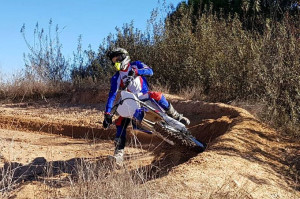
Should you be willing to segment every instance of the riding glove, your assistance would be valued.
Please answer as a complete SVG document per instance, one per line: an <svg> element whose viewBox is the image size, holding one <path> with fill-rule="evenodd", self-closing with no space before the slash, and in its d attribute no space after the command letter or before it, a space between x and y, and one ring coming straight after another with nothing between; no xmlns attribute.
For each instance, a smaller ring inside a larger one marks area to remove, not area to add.
<svg viewBox="0 0 300 199"><path fill-rule="evenodd" d="M105 113L104 116L105 117L103 122L103 126L105 129L109 127L110 124L112 124L112 117L110 113Z"/></svg>

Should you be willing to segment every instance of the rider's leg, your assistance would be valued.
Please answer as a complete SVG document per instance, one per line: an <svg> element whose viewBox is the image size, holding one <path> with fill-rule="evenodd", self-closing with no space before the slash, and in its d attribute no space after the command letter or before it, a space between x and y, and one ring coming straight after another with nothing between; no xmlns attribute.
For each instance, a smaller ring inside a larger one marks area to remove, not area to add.
<svg viewBox="0 0 300 199"><path fill-rule="evenodd" d="M129 118L125 118L119 117L116 122L117 132L116 131L115 144L115 148L114 157L116 161L116 163L121 164L123 161L124 151L126 140L126 131L127 127L130 122L130 120Z"/></svg>
<svg viewBox="0 0 300 199"><path fill-rule="evenodd" d="M181 114L180 114L176 111L172 105L173 104L169 104L169 106L167 110L166 111L167 114L171 117L179 121L185 125L189 125L190 124L190 120L186 117L185 117Z"/></svg>
<svg viewBox="0 0 300 199"><path fill-rule="evenodd" d="M149 92L149 97L157 101L160 106L164 109L169 116L177 120L186 125L188 125L190 124L190 120L177 112L174 108L171 103L168 102L163 94L159 92Z"/></svg>

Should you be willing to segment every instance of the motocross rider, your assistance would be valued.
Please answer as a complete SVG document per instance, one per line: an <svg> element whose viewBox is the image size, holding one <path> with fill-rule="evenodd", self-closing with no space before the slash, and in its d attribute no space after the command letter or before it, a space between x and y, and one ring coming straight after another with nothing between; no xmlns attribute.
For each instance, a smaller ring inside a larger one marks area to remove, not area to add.
<svg viewBox="0 0 300 199"><path fill-rule="evenodd" d="M133 93L137 95L140 99L151 98L155 100L166 112L169 116L177 120L186 125L188 125L190 122L188 118L184 117L176 111L172 105L168 102L163 94L159 92L149 91L146 76L152 76L153 72L152 68L140 61L131 62L129 54L125 49L121 48L115 48L110 51L106 54L112 62L112 63L117 71L111 79L111 85L109 94L104 115L103 127L106 128L112 123L112 119L111 110L113 106L114 101L116 97L118 89L123 89L126 85L128 91ZM123 162L124 149L126 140L126 129L129 124L131 120L128 118L124 118L120 116L115 122L117 130L115 140L115 151L113 157L118 164ZM130 82L127 87L127 82Z"/></svg>

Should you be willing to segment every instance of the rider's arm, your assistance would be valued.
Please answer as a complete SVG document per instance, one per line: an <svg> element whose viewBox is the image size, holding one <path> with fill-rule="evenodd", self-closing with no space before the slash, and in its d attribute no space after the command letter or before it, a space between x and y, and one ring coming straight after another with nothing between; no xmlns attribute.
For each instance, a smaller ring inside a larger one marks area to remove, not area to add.
<svg viewBox="0 0 300 199"><path fill-rule="evenodd" d="M114 101L116 97L119 85L118 81L119 75L119 73L115 74L111 79L111 86L107 102L106 107L105 113L106 111L106 113L110 113L111 110L113 106Z"/></svg>
<svg viewBox="0 0 300 199"><path fill-rule="evenodd" d="M132 63L133 66L137 66L135 67L134 68L136 75L145 76L151 76L153 75L153 71L152 68L143 63L139 61L136 61Z"/></svg>

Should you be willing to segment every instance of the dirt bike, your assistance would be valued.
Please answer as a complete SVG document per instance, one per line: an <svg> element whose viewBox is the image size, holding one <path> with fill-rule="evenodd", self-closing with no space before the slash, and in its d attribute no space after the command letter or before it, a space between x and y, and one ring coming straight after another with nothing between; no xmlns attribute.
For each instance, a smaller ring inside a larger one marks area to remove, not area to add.
<svg viewBox="0 0 300 199"><path fill-rule="evenodd" d="M119 101L113 106L112 111L112 116L117 112L121 116L125 118L131 118L134 129L147 133L156 135L171 145L180 145L199 152L203 152L206 148L206 144L196 139L188 130L185 125L178 121L167 115L162 107L154 100L150 98L142 99L142 97L139 98L134 94L124 89L121 93Z"/></svg>

